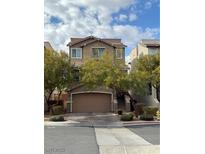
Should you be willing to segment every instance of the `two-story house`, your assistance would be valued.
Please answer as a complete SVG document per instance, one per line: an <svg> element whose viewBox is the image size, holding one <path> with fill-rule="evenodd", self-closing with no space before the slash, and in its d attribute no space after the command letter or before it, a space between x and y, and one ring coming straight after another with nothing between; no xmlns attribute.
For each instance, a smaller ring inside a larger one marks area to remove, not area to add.
<svg viewBox="0 0 205 154"><path fill-rule="evenodd" d="M112 52L110 53L114 55L114 60L120 60L125 63L125 49L126 45L124 45L121 41L121 39L105 39L97 38L93 36L88 36L90 37L80 38L71 38L71 41L66 45L69 46L69 55L71 62L74 66L76 68L75 71L76 76L75 77L76 80L79 80L79 70L78 68L84 63L86 59L91 58L97 58L101 56L106 51ZM67 111L70 112L105 112L113 112L117 110L117 102L113 97L113 90L111 89L107 89L103 87L99 87L91 90L83 86L76 83L76 85L68 91L69 93L68 99L69 98Z"/></svg>
<svg viewBox="0 0 205 154"><path fill-rule="evenodd" d="M148 55L153 55L159 53L160 53L160 40L156 39L142 39L137 45L131 52L129 56L130 56L131 72L133 68L133 67L137 61L141 56ZM148 105L159 105L160 92L153 87L152 86L148 86L147 95L145 96L136 95L134 92L130 91L132 97L136 99L138 103L139 102L142 102Z"/></svg>

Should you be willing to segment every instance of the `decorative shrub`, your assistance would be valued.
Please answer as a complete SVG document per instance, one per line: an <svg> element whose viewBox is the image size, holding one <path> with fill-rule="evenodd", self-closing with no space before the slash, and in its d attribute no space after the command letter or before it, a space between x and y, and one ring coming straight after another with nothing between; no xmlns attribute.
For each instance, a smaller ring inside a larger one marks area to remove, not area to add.
<svg viewBox="0 0 205 154"><path fill-rule="evenodd" d="M156 113L156 119L159 120L160 120L160 111L159 109Z"/></svg>
<svg viewBox="0 0 205 154"><path fill-rule="evenodd" d="M145 106L144 108L143 106L144 114L147 114L156 115L156 112L159 110L158 107L150 106Z"/></svg>
<svg viewBox="0 0 205 154"><path fill-rule="evenodd" d="M121 120L124 121L129 121L133 120L134 114L132 113L125 113L121 115Z"/></svg>
<svg viewBox="0 0 205 154"><path fill-rule="evenodd" d="M154 116L151 114L142 114L144 115L140 115L139 118L141 120L151 121L154 120Z"/></svg>
<svg viewBox="0 0 205 154"><path fill-rule="evenodd" d="M135 115L137 118L139 114L140 115L144 113L143 106L144 108L144 104L142 103L138 103L136 104L135 105Z"/></svg>
<svg viewBox="0 0 205 154"><path fill-rule="evenodd" d="M122 115L123 111L122 110L118 110L118 115Z"/></svg>
<svg viewBox="0 0 205 154"><path fill-rule="evenodd" d="M55 115L59 115L64 113L64 111L63 106L57 105L58 106L54 106L52 107L53 111L54 116Z"/></svg>
<svg viewBox="0 0 205 154"><path fill-rule="evenodd" d="M49 121L53 121L56 122L61 121L65 121L64 118L64 116L54 116L50 118Z"/></svg>

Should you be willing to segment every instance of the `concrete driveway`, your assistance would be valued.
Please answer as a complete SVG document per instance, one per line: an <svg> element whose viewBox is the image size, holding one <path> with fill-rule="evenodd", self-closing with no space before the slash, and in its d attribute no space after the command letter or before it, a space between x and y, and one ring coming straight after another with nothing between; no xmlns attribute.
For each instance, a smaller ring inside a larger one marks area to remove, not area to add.
<svg viewBox="0 0 205 154"><path fill-rule="evenodd" d="M60 123L52 122L45 122L45 125L59 125L64 126L62 125L67 126L84 127L122 127L123 125L122 121L120 121L119 117L117 114L109 113L71 113L69 114L65 114L65 116L64 116L66 121L64 122L58 122Z"/></svg>

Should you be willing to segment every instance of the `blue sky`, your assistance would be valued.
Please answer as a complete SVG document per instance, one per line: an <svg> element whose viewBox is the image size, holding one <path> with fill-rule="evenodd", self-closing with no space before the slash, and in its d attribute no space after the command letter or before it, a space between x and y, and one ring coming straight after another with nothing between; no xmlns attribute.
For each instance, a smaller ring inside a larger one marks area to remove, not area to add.
<svg viewBox="0 0 205 154"><path fill-rule="evenodd" d="M104 38L121 38L124 44L128 46L126 49L126 56L128 56L132 48L134 48L140 39L149 38L160 38L160 4L159 0L94 0L45 0L44 9L44 37L46 41L50 41L53 47L57 50L68 50L66 44L70 41L70 37L85 37L91 34L97 37Z"/></svg>
<svg viewBox="0 0 205 154"><path fill-rule="evenodd" d="M140 0L142 1L136 1L138 2L134 5L131 5L129 8L123 9L113 15L114 17L118 17L121 14L126 15L128 16L130 12L131 12L136 15L137 19L132 21L128 21L130 20L127 18L124 20L113 20L112 24L114 25L117 24L125 25L127 24L136 26L140 26L142 29L146 29L146 27L153 28L160 28L160 1ZM127 56L133 47L134 46L128 46L126 49L126 56ZM160 33L159 33L153 38L160 39Z"/></svg>

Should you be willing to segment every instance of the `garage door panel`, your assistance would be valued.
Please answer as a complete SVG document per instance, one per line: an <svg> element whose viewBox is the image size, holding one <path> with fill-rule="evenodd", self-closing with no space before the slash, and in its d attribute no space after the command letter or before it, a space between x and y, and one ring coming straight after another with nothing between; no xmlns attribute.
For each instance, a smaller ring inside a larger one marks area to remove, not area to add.
<svg viewBox="0 0 205 154"><path fill-rule="evenodd" d="M79 94L73 94L73 105L72 103L73 112L106 112L110 112L111 110L111 94L92 93L91 93L83 93Z"/></svg>

